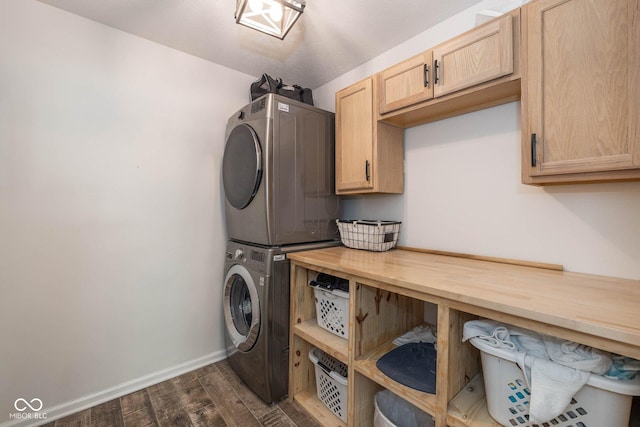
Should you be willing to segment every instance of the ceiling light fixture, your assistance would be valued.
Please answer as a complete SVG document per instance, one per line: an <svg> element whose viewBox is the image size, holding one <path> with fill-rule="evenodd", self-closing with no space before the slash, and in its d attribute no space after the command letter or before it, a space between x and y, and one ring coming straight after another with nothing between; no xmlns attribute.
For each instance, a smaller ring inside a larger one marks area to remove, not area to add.
<svg viewBox="0 0 640 427"><path fill-rule="evenodd" d="M237 23L262 32L280 39L284 39L287 34L303 12L305 5L305 0L237 0L235 18Z"/></svg>

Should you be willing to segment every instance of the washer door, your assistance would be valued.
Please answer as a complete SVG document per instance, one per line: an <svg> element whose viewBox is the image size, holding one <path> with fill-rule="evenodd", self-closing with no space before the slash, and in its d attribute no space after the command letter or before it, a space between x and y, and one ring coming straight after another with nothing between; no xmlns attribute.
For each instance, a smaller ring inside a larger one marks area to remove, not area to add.
<svg viewBox="0 0 640 427"><path fill-rule="evenodd" d="M240 124L233 129L229 135L226 142L223 160L223 182L226 198L233 207L239 210L244 208L250 204L259 188L262 175L262 154L259 140L254 130L248 124Z"/></svg>
<svg viewBox="0 0 640 427"><path fill-rule="evenodd" d="M255 344L258 338L260 326L260 308L257 290L254 282L248 270L241 265L234 265L228 271L225 278L224 299L224 308L225 322L228 333L235 347L239 350L245 352L250 350Z"/></svg>

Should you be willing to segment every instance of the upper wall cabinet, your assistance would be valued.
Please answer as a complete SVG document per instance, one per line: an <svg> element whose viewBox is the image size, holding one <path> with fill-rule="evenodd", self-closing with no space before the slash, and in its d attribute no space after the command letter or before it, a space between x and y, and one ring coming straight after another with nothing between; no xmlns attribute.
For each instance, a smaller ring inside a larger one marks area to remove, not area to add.
<svg viewBox="0 0 640 427"><path fill-rule="evenodd" d="M380 120L400 126L408 127L519 99L520 95L519 55L520 35L520 8L506 14L379 73L379 102Z"/></svg>
<svg viewBox="0 0 640 427"><path fill-rule="evenodd" d="M520 7L503 16L473 29L455 38L352 85L336 93L336 194L402 193L404 185L404 128L520 99Z"/></svg>
<svg viewBox="0 0 640 427"><path fill-rule="evenodd" d="M402 62L379 73L378 80L380 87L379 106L381 115L383 114L433 98L433 80L431 79L433 58L432 51L427 51Z"/></svg>
<svg viewBox="0 0 640 427"><path fill-rule="evenodd" d="M404 184L403 179L403 158L404 150L403 137L404 133L403 129L377 121L377 106L374 102L377 90L374 84L374 77L369 77L336 93L336 194L385 193L402 193Z"/></svg>
<svg viewBox="0 0 640 427"><path fill-rule="evenodd" d="M640 65L640 0L538 0L523 7L523 46L526 50L523 72L522 101L522 181L529 184L540 184L640 179Z"/></svg>
<svg viewBox="0 0 640 427"><path fill-rule="evenodd" d="M506 15L488 23L438 46L433 49L434 65L434 92L436 97L441 96L485 82L513 73L514 67L513 42L513 19L511 15Z"/></svg>

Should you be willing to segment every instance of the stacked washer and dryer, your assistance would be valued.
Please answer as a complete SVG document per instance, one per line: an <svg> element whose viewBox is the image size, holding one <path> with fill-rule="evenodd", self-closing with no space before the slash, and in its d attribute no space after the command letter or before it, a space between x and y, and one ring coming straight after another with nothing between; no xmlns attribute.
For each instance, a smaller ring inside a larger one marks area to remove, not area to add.
<svg viewBox="0 0 640 427"><path fill-rule="evenodd" d="M239 110L228 120L223 164L223 182L226 201L225 208L228 239L226 254L223 298L228 361L240 378L261 398L269 403L278 401L287 395L289 348L289 266L287 253L339 245L335 219L340 217L339 200L335 194L334 153L334 114L278 95L267 94Z"/></svg>

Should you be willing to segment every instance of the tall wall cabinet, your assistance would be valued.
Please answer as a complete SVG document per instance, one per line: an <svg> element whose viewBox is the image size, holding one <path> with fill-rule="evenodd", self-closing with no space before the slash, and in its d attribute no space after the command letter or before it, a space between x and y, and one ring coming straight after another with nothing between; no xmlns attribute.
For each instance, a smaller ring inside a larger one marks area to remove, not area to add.
<svg viewBox="0 0 640 427"><path fill-rule="evenodd" d="M373 75L336 93L336 194L371 193L402 193L404 185L403 176L404 136L403 129L377 120L378 108L374 102L377 93Z"/></svg>
<svg viewBox="0 0 640 427"><path fill-rule="evenodd" d="M537 0L523 7L523 46L525 50L522 89L522 178L524 183L537 184L592 181L640 179L640 64L640 2L636 0Z"/></svg>

